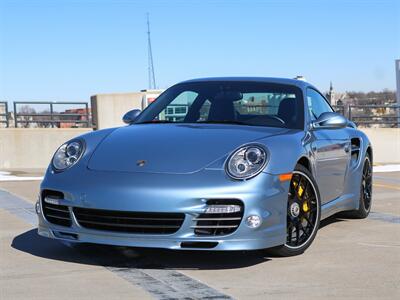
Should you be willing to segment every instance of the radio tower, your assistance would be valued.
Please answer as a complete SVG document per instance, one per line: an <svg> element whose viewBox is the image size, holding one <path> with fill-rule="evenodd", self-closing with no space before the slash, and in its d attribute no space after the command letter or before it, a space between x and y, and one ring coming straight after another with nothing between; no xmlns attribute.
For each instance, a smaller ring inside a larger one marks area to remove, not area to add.
<svg viewBox="0 0 400 300"><path fill-rule="evenodd" d="M151 43L150 30L149 13L147 13L147 26L148 46L148 75L149 85L149 89L156 89L156 85L154 69L153 60L152 50Z"/></svg>

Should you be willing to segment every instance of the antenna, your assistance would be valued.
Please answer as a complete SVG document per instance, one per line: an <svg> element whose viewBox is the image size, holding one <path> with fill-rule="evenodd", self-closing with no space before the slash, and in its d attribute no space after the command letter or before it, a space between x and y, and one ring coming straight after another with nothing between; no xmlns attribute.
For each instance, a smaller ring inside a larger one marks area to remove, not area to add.
<svg viewBox="0 0 400 300"><path fill-rule="evenodd" d="M148 75L149 85L149 89L156 89L156 85L154 69L153 60L152 50L151 43L150 30L149 13L147 13L147 26L148 46Z"/></svg>

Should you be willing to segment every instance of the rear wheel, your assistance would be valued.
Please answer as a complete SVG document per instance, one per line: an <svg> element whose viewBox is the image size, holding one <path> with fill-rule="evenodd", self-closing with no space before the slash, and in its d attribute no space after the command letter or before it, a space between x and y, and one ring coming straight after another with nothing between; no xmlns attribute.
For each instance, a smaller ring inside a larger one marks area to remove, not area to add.
<svg viewBox="0 0 400 300"><path fill-rule="evenodd" d="M318 230L320 221L320 212L321 208L319 192L317 185L310 171L301 165L297 165L293 173L289 189L287 211L287 233L286 244L266 250L271 254L279 256L291 256L301 254L310 246L314 239Z"/></svg>
<svg viewBox="0 0 400 300"><path fill-rule="evenodd" d="M341 214L345 217L360 219L366 218L369 214L371 209L372 199L372 166L370 158L368 154L367 154L364 161L361 180L360 185L360 191L359 206L358 210L351 211L347 211Z"/></svg>

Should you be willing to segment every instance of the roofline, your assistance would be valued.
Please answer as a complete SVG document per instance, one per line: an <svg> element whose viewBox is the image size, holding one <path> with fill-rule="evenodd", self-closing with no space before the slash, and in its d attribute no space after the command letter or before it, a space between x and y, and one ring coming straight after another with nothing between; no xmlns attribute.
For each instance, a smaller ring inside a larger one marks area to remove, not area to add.
<svg viewBox="0 0 400 300"><path fill-rule="evenodd" d="M253 82L261 82L270 83L285 84L294 85L301 88L305 88L309 86L315 88L313 85L307 82L302 80L286 78L268 77L208 77L204 78L199 78L187 80L180 82L181 83L187 83L204 82L227 81L240 82L238 81Z"/></svg>

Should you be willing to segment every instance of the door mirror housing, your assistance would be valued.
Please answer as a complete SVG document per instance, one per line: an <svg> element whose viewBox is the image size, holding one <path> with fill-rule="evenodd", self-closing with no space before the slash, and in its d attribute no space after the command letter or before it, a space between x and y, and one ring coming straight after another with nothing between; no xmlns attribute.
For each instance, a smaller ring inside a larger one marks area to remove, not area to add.
<svg viewBox="0 0 400 300"><path fill-rule="evenodd" d="M338 129L347 127L348 123L348 121L345 117L338 113L334 112L325 112L320 115L317 120L313 121L312 124L312 128L315 129Z"/></svg>
<svg viewBox="0 0 400 300"><path fill-rule="evenodd" d="M141 111L140 109L134 109L129 111L123 116L122 121L127 124L132 124L137 118L140 115Z"/></svg>

